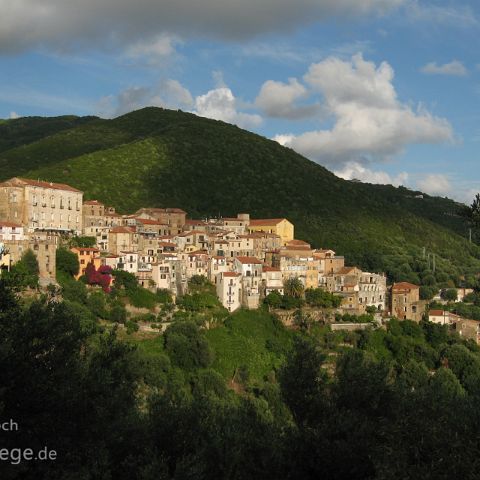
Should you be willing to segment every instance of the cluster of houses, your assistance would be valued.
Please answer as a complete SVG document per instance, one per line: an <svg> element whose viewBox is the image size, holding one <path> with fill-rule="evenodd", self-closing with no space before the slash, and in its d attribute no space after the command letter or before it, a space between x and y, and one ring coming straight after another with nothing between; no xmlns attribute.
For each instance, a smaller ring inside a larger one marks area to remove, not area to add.
<svg viewBox="0 0 480 480"><path fill-rule="evenodd" d="M97 200L84 201L82 192L68 185L14 177L0 184L0 268L8 269L30 248L38 258L41 282L48 284L55 281L55 251L66 239L72 236L95 237L95 248L71 248L78 257L80 266L79 276L83 275L89 262L97 268L103 265L133 273L143 287L153 289L168 289L175 296L187 293L189 279L197 275L205 276L214 284L220 301L231 312L241 307L255 309L269 293L276 291L282 295L286 279L299 278L305 288L321 288L342 297L341 309L344 313L361 314L369 310L394 315L399 318L419 321L425 312L425 302L420 300L418 286L403 282L395 284L388 290L385 275L363 271L356 267L346 266L344 257L329 249L314 249L306 242L295 238L293 225L287 218L252 219L248 213L241 213L232 218L188 219L186 212L178 208L142 208L133 214L122 215Z"/></svg>

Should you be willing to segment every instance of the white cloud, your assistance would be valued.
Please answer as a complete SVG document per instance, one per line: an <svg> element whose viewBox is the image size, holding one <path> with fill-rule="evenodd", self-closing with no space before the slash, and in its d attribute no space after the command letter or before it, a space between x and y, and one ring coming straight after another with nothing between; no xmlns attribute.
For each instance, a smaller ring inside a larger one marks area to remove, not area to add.
<svg viewBox="0 0 480 480"><path fill-rule="evenodd" d="M306 132L291 139L286 144L305 156L334 168L352 161L364 164L371 161L383 161L400 152L409 144L437 143L453 140L452 128L447 120L433 116L421 106L414 110L410 106L399 101L393 84L394 72L390 65L384 62L377 67L373 62L365 61L359 53L352 57L351 61L345 61L332 57L311 66L304 78L313 90L323 95L326 110L330 113L334 123L331 129Z"/></svg>
<svg viewBox="0 0 480 480"><path fill-rule="evenodd" d="M59 45L70 46L87 45L91 47L106 46L131 45L165 32L185 36L205 36L236 40L244 39L270 32L284 32L334 16L342 18L373 14L383 14L403 4L407 0L298 0L294 2L287 0L206 0L199 1L185 0L84 0L0 0L0 50L11 51L25 49L41 45L57 50Z"/></svg>
<svg viewBox="0 0 480 480"><path fill-rule="evenodd" d="M437 26L445 26L461 28L466 28L478 26L479 21L475 13L471 7L462 5L453 7L452 6L436 5L431 3L427 3L422 0L410 0L406 5L407 14L410 19L417 22L427 22Z"/></svg>
<svg viewBox="0 0 480 480"><path fill-rule="evenodd" d="M438 66L436 62L432 62L427 64L421 68L421 72L428 74L446 75L455 76L466 76L468 72L465 66L459 61L453 60L452 62L440 65Z"/></svg>
<svg viewBox="0 0 480 480"><path fill-rule="evenodd" d="M291 134L279 134L275 136L274 136L273 140L278 142L279 144L283 146L287 146L295 137L295 135Z"/></svg>
<svg viewBox="0 0 480 480"><path fill-rule="evenodd" d="M153 87L131 87L124 90L116 96L108 96L101 98L97 105L97 114L102 117L107 118L114 117L148 106L153 106L176 109L178 108L187 109L192 108L194 101L189 91L176 80L168 79L160 82Z"/></svg>
<svg viewBox="0 0 480 480"><path fill-rule="evenodd" d="M307 98L309 93L304 85L300 84L296 78L290 78L287 84L286 83L270 80L265 82L262 86L260 92L255 101L256 106L260 108L267 116L280 118L299 119L309 117L316 113L318 109L318 105L298 105L297 101Z"/></svg>
<svg viewBox="0 0 480 480"><path fill-rule="evenodd" d="M246 113L238 111L238 101L228 87L221 87L208 91L206 94L196 97L195 104L195 109L194 113L200 116L220 120L237 125L243 128L251 128L261 125L262 119L259 115Z"/></svg>
<svg viewBox="0 0 480 480"><path fill-rule="evenodd" d="M193 98L189 90L176 80L166 79L153 86L140 86L130 87L122 91L117 96L111 95L101 98L97 104L97 114L102 117L107 118L115 117L148 106L152 106L190 111L200 116L220 120L237 125L243 128L252 128L261 124L262 120L261 116L240 111L242 104L234 95L230 88L226 86L213 89L202 95ZM219 76L215 76L219 81Z"/></svg>
<svg viewBox="0 0 480 480"><path fill-rule="evenodd" d="M9 113L9 119L17 119L22 117L17 113L18 112L13 111Z"/></svg>
<svg viewBox="0 0 480 480"><path fill-rule="evenodd" d="M422 191L430 195L445 196L451 195L452 191L452 186L447 176L442 174L427 174L423 179L417 180L417 187Z"/></svg>
<svg viewBox="0 0 480 480"><path fill-rule="evenodd" d="M349 162L340 170L334 171L335 175L336 175L347 180L357 179L365 183L382 184L388 184L396 186L403 185L407 183L409 177L407 172L402 172L393 177L385 171L376 171L369 169L362 165L356 162Z"/></svg>
<svg viewBox="0 0 480 480"><path fill-rule="evenodd" d="M170 35L164 33L145 40L140 40L130 45L126 48L125 55L128 58L138 59L139 58L146 58L149 64L155 65L164 61L175 53L175 44L179 43L178 39Z"/></svg>

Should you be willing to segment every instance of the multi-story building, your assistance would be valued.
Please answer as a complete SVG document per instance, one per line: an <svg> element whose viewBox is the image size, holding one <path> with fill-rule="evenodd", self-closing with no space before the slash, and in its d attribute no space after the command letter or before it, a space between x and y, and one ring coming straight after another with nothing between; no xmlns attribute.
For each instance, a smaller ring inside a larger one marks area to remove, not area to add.
<svg viewBox="0 0 480 480"><path fill-rule="evenodd" d="M231 312L236 310L241 307L242 301L242 274L235 272L222 272L217 275L216 289L218 298L219 298L223 306Z"/></svg>
<svg viewBox="0 0 480 480"><path fill-rule="evenodd" d="M212 283L216 283L218 274L229 270L229 266L227 263L227 259L223 256L210 256L208 260L208 278Z"/></svg>
<svg viewBox="0 0 480 480"><path fill-rule="evenodd" d="M26 239L23 226L17 223L2 221L0 221L0 241L8 240L9 241L13 241L17 240L20 241Z"/></svg>
<svg viewBox="0 0 480 480"><path fill-rule="evenodd" d="M65 184L46 182L15 177L0 184L0 221L19 223L25 228L27 233L40 230L70 233L78 235L82 234L82 214L83 192Z"/></svg>
<svg viewBox="0 0 480 480"><path fill-rule="evenodd" d="M282 273L280 269L264 265L262 267L262 287L261 296L266 296L271 293L275 291L282 295L284 294L284 290Z"/></svg>
<svg viewBox="0 0 480 480"><path fill-rule="evenodd" d="M399 319L412 320L417 322L421 321L425 310L426 302L419 299L419 286L406 282L400 282L393 285L391 289L391 301L390 305L391 309L391 313Z"/></svg>
<svg viewBox="0 0 480 480"><path fill-rule="evenodd" d="M108 241L109 251L114 254L118 255L122 251L138 251L138 235L134 228L121 226L123 227L114 227L109 230L108 235Z"/></svg>
<svg viewBox="0 0 480 480"><path fill-rule="evenodd" d="M168 235L175 235L181 233L186 221L186 212L178 208L140 208L135 214L136 217L150 219L156 219L162 224L168 226Z"/></svg>
<svg viewBox="0 0 480 480"><path fill-rule="evenodd" d="M254 257L249 257L239 256L235 258L233 265L235 271L241 274L242 293L241 300L242 305L250 309L258 308L260 300L260 296L262 285L262 262L258 259Z"/></svg>
<svg viewBox="0 0 480 480"><path fill-rule="evenodd" d="M260 232L274 234L279 235L284 245L285 244L294 239L294 227L292 223L285 218L279 218L275 219L250 219L248 229L250 233L256 232Z"/></svg>
<svg viewBox="0 0 480 480"><path fill-rule="evenodd" d="M91 263L97 270L102 263L99 250L100 249L94 248L73 247L69 250L76 255L79 262L79 272L75 277L77 280L86 273L86 267Z"/></svg>

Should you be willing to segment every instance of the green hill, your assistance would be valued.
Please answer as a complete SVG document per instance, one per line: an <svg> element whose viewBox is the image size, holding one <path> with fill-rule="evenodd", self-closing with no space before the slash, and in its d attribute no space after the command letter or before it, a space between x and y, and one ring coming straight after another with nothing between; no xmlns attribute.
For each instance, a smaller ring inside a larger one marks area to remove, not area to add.
<svg viewBox="0 0 480 480"><path fill-rule="evenodd" d="M480 248L465 241L466 230L458 214L459 204L450 200L425 195L416 199L417 193L402 187L364 184L340 179L324 168L275 142L225 123L199 117L187 113L156 108L146 108L112 120L68 117L12 120L0 124L0 180L16 175L68 183L85 191L85 198L96 198L114 206L121 212L131 212L142 206L172 206L184 208L191 217L248 212L255 217L286 216L296 225L296 237L310 241L314 247L329 247L346 256L348 261L367 269L387 271L392 279L442 285L458 281L463 274L472 275L480 271ZM423 256L423 246L428 254L436 254L436 272Z"/></svg>

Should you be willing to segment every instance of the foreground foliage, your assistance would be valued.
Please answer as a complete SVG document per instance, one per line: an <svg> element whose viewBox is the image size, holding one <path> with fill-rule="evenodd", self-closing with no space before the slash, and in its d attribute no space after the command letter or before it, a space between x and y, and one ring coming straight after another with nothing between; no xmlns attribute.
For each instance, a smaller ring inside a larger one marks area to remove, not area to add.
<svg viewBox="0 0 480 480"><path fill-rule="evenodd" d="M118 341L115 330L101 328L91 310L103 311L103 291L87 294L90 309L68 299L60 303L53 289L27 306L0 278L0 417L17 421L21 429L2 436L2 448L42 448L46 445L57 452L57 460L41 462L2 463L2 479L210 479L300 479L477 478L480 419L480 347L451 335L442 325L391 320L386 330L376 329L354 332L332 332L315 324L308 332L291 332L266 311L240 311L227 318L222 326L206 331L191 319L173 322L164 336L142 341Z"/></svg>

